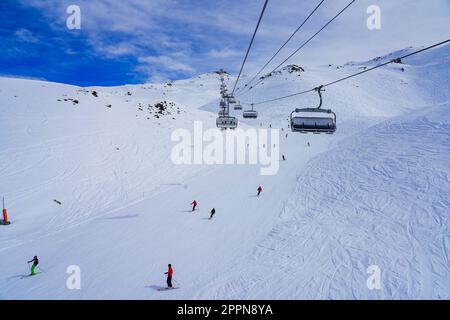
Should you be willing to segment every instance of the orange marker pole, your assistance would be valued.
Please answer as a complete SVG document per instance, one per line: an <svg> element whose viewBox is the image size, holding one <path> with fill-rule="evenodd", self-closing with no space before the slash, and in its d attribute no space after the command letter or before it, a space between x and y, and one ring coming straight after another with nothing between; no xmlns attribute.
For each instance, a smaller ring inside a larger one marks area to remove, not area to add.
<svg viewBox="0 0 450 320"><path fill-rule="evenodd" d="M6 223L8 222L8 218L7 211L5 208L4 201L4 196L3 199L3 219Z"/></svg>

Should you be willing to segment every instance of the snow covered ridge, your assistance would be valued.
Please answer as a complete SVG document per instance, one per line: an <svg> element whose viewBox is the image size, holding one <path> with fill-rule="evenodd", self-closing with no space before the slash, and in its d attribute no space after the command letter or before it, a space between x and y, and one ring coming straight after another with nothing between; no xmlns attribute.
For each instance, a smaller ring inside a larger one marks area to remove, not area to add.
<svg viewBox="0 0 450 320"><path fill-rule="evenodd" d="M450 299L449 237L450 151L450 74L449 46L445 46L327 89L324 93L324 108L331 108L337 113L338 129L333 136L293 134L287 126L289 113L297 107L317 106L317 94L307 95L258 107L259 120L244 119L234 110L242 129L280 130L279 154L285 156L275 175L261 176L260 167L247 163L240 165L175 164L170 160L175 143L170 138L176 130L184 129L194 137L194 121L201 121L204 132L214 127L220 96L218 75L213 73L170 83L83 88L40 81L0 78L0 194L5 196L11 224L0 228L0 299L227 299L300 299ZM263 100L313 87L359 70L365 63L340 67L302 66L306 71L267 78L247 95L244 102ZM175 290L158 291L166 284L164 272L168 263L173 264ZM34 277L20 278L30 272L27 263L35 255L39 257L40 273ZM78 286L67 286L74 272L79 270ZM195 198L199 205L194 213L189 205ZM377 270L381 271L377 281L371 282ZM192 156L195 148L193 139L189 144ZM210 220L212 207L216 212Z"/></svg>
<svg viewBox="0 0 450 320"><path fill-rule="evenodd" d="M299 77L301 72L305 72L305 69L302 67L294 64L292 65L288 65L277 71L272 72L260 77L259 79L261 80L265 79L274 75L281 75L286 72L290 74L296 73Z"/></svg>

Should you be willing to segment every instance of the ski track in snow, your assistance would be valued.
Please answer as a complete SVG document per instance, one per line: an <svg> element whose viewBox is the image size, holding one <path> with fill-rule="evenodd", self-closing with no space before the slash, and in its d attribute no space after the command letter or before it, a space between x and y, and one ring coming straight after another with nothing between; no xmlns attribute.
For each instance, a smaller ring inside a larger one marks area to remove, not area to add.
<svg viewBox="0 0 450 320"><path fill-rule="evenodd" d="M298 188L287 205L284 221L276 225L266 238L254 248L252 255L236 263L236 267L212 283L213 298L238 299L387 299L448 299L450 278L449 250L450 230L450 202L442 200L450 189L450 163L445 155L450 155L450 123L439 125L423 116L411 122L388 121L369 129L359 136L336 146L340 152L328 151L326 157L320 157L306 168L307 174L298 178ZM367 275L366 270L369 265L378 265L382 273L382 290L368 290L366 286ZM243 271L237 271L243 266Z"/></svg>

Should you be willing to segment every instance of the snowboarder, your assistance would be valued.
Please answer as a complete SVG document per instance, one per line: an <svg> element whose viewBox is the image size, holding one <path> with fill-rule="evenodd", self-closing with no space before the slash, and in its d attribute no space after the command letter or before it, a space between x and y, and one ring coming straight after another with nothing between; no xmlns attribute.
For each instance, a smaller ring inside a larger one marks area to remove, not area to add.
<svg viewBox="0 0 450 320"><path fill-rule="evenodd" d="M195 200L190 204L194 207L192 207L192 211L195 211L197 204L196 200Z"/></svg>
<svg viewBox="0 0 450 320"><path fill-rule="evenodd" d="M259 197L259 196L262 191L262 187L260 185L257 190L257 197Z"/></svg>
<svg viewBox="0 0 450 320"><path fill-rule="evenodd" d="M168 264L168 271L163 274L167 274L167 284L168 288L172 288L172 283L173 269L171 265L172 264Z"/></svg>
<svg viewBox="0 0 450 320"><path fill-rule="evenodd" d="M214 217L215 212L215 208L213 208L210 213L210 218L208 219L212 219L213 215Z"/></svg>
<svg viewBox="0 0 450 320"><path fill-rule="evenodd" d="M37 267L38 263L39 263L38 258L37 256L34 256L34 258L26 263L29 263L33 262L33 264L31 266L31 271L30 276L35 275L36 275L35 268Z"/></svg>

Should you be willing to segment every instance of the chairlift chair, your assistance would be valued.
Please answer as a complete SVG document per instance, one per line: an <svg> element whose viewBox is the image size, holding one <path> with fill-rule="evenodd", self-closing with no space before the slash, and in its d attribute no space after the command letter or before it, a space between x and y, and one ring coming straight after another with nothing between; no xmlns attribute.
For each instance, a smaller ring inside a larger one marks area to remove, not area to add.
<svg viewBox="0 0 450 320"><path fill-rule="evenodd" d="M239 101L234 107L234 110L242 110L242 106Z"/></svg>
<svg viewBox="0 0 450 320"><path fill-rule="evenodd" d="M238 124L238 120L236 117L228 116L230 115L225 115L223 116L219 116L216 120L216 124L218 128L223 129L233 129L237 128Z"/></svg>
<svg viewBox="0 0 450 320"><path fill-rule="evenodd" d="M226 94L224 98L228 100L228 103L233 104L237 103L236 102L236 100L233 94L232 93L230 94Z"/></svg>
<svg viewBox="0 0 450 320"><path fill-rule="evenodd" d="M311 132L317 134L321 133L332 134L336 131L336 114L330 109L320 109L322 105L322 97L321 92L324 91L321 86L315 89L318 93L320 98L320 105L316 108L298 108L291 112L290 117L290 122L291 130L294 132L306 133ZM294 113L311 113L316 114L308 116L306 115L299 115L293 116Z"/></svg>
<svg viewBox="0 0 450 320"><path fill-rule="evenodd" d="M256 119L258 116L258 112L254 110L253 109L253 103L252 106L251 110L247 110L243 111L243 118L251 118Z"/></svg>
<svg viewBox="0 0 450 320"><path fill-rule="evenodd" d="M219 117L226 116L230 115L229 114L229 112L224 108L220 110L219 111Z"/></svg>

